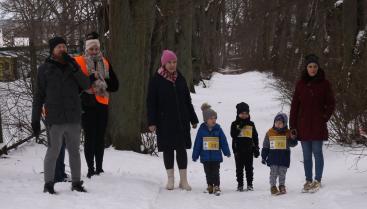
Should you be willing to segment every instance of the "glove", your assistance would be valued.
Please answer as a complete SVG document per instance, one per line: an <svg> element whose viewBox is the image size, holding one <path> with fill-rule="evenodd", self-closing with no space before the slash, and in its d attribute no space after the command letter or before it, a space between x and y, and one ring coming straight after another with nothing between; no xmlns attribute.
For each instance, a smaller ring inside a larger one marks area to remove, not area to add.
<svg viewBox="0 0 367 209"><path fill-rule="evenodd" d="M260 154L259 147L254 147L253 154L255 158L258 158Z"/></svg>
<svg viewBox="0 0 367 209"><path fill-rule="evenodd" d="M41 129L40 131L40 122L32 122L31 125L33 133L33 135L37 138L39 137Z"/></svg>
<svg viewBox="0 0 367 209"><path fill-rule="evenodd" d="M72 57L68 54L67 53L63 53L62 56L63 60L68 63L70 63L73 67L74 68L73 71L74 72L78 71L80 67L79 66L78 64L73 57Z"/></svg>
<svg viewBox="0 0 367 209"><path fill-rule="evenodd" d="M266 161L267 160L263 159L261 161L262 164L266 165Z"/></svg>

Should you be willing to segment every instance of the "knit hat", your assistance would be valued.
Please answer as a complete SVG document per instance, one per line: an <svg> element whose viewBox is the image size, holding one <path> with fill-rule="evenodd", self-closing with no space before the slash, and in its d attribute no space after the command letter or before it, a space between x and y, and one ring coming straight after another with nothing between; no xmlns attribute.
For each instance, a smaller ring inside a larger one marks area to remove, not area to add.
<svg viewBox="0 0 367 209"><path fill-rule="evenodd" d="M238 103L236 106L237 111L237 115L238 115L243 112L245 112L249 113L249 105L247 103L241 102L242 103Z"/></svg>
<svg viewBox="0 0 367 209"><path fill-rule="evenodd" d="M86 40L94 39L98 39L99 38L99 34L97 32L93 31L93 32L87 34L86 36Z"/></svg>
<svg viewBox="0 0 367 209"><path fill-rule="evenodd" d="M207 103L203 103L201 107L201 109L203 113L203 118L204 122L205 122L209 121L207 120L214 116L216 118L217 118L217 114L212 108L211 110L211 106Z"/></svg>
<svg viewBox="0 0 367 209"><path fill-rule="evenodd" d="M169 50L164 50L162 54L161 61L161 65L163 66L168 63L168 62L173 60L177 60L177 56L176 55L173 51Z"/></svg>
<svg viewBox="0 0 367 209"><path fill-rule="evenodd" d="M288 118L286 114L284 113L279 113L275 116L274 120L274 124L276 121L282 121L284 125L284 127L287 127L288 122Z"/></svg>
<svg viewBox="0 0 367 209"><path fill-rule="evenodd" d="M313 63L317 64L319 67L319 57L314 54L308 54L305 58L305 65L307 68L308 64Z"/></svg>
<svg viewBox="0 0 367 209"><path fill-rule="evenodd" d="M64 40L62 37L57 37L57 36L53 38L48 41L50 49L50 53L51 55L55 47L59 44L66 44L65 38Z"/></svg>

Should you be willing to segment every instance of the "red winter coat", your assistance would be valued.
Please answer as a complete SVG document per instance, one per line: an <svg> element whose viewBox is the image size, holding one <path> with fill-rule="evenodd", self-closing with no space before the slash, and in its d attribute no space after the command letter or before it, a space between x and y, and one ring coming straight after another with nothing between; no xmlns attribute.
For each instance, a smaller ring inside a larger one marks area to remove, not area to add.
<svg viewBox="0 0 367 209"><path fill-rule="evenodd" d="M301 141L320 140L327 140L328 136L327 123L333 113L335 106L335 101L333 92L330 83L325 78L323 70L319 68L319 71L315 78L311 79L306 76L297 83L291 104L290 119L290 125L291 129L297 129L298 137Z"/></svg>

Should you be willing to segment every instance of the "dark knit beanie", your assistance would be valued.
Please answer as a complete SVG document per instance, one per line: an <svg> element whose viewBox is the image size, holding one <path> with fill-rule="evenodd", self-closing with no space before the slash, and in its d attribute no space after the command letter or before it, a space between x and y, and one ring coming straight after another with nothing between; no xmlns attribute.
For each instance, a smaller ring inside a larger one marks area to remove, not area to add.
<svg viewBox="0 0 367 209"><path fill-rule="evenodd" d="M212 117L213 117L217 118L217 114L212 108L211 110L211 106L209 104L205 103L204 104L203 103L201 107L203 114L203 118L204 122L207 122L209 118L210 119Z"/></svg>
<svg viewBox="0 0 367 209"><path fill-rule="evenodd" d="M86 36L86 40L97 39L99 38L99 34L97 32L93 31L93 32L87 34Z"/></svg>
<svg viewBox="0 0 367 209"><path fill-rule="evenodd" d="M64 40L62 37L55 37L49 40L50 54L52 54L54 48L59 44L66 44L65 38Z"/></svg>
<svg viewBox="0 0 367 209"><path fill-rule="evenodd" d="M319 57L314 54L308 54L305 58L305 65L307 68L308 64L313 63L317 64L319 67Z"/></svg>
<svg viewBox="0 0 367 209"><path fill-rule="evenodd" d="M243 112L245 112L249 113L250 109L249 111L249 105L246 103L242 102L236 105L237 112L237 116L238 115Z"/></svg>

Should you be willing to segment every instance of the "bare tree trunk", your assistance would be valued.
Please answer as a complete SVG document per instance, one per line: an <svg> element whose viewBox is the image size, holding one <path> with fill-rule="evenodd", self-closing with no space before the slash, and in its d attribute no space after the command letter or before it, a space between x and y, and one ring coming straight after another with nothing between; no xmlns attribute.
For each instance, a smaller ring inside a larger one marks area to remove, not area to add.
<svg viewBox="0 0 367 209"><path fill-rule="evenodd" d="M183 74L187 81L188 86L192 93L195 91L193 83L193 79L192 58L192 22L193 4L193 0L184 0L179 3L185 6L185 12L181 12L178 20L179 24L179 28L177 36L178 44L177 48L178 54L178 67Z"/></svg>
<svg viewBox="0 0 367 209"><path fill-rule="evenodd" d="M4 142L3 137L2 121L1 112L1 108L0 110L0 143L3 143Z"/></svg>
<svg viewBox="0 0 367 209"><path fill-rule="evenodd" d="M152 33L152 26L154 22L154 10L152 10L155 0L137 0L133 1L123 0L124 1L112 0L110 8L111 51L112 57L112 64L115 70L120 83L120 87L118 93L112 95L110 107L109 122L109 126L107 136L112 139L113 144L116 149L124 149L138 151L141 140L140 133L141 133L142 115L144 114L146 85L148 78L147 68L149 70L148 59L146 53L150 46L149 43Z"/></svg>

